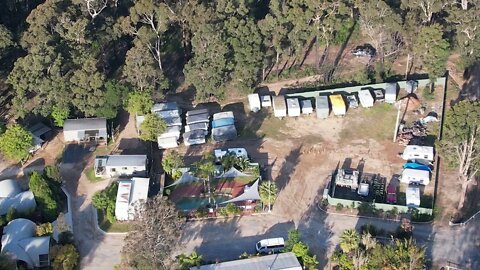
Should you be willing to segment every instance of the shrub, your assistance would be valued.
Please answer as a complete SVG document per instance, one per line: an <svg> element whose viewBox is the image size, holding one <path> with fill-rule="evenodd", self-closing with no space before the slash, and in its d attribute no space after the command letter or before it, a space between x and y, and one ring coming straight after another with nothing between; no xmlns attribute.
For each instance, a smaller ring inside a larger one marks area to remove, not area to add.
<svg viewBox="0 0 480 270"><path fill-rule="evenodd" d="M343 206L344 208L343 204L339 203L337 204L335 209L338 211L339 211L343 210Z"/></svg>
<svg viewBox="0 0 480 270"><path fill-rule="evenodd" d="M45 223L44 223L37 226L36 231L36 235L40 237L41 236L52 235L54 229L52 223L47 223L49 222Z"/></svg>
<svg viewBox="0 0 480 270"><path fill-rule="evenodd" d="M376 236L378 235L378 231L376 227L374 225L370 224L365 224L360 227L361 234L367 234L367 233L375 237Z"/></svg>
<svg viewBox="0 0 480 270"><path fill-rule="evenodd" d="M30 176L29 187L33 193L36 201L44 216L46 220L51 221L55 220L58 215L60 211L60 207L58 201L60 200L57 187L51 184L50 185L45 177L37 172L33 172Z"/></svg>
<svg viewBox="0 0 480 270"><path fill-rule="evenodd" d="M15 208L11 207L10 207L7 212L6 217L6 219L7 223L17 218L17 213Z"/></svg>
<svg viewBox="0 0 480 270"><path fill-rule="evenodd" d="M224 216L224 217L229 215L227 210L226 207L222 207L218 209L217 212L220 216Z"/></svg>
<svg viewBox="0 0 480 270"><path fill-rule="evenodd" d="M0 226L3 226L7 224L8 223L5 215L1 215L0 218Z"/></svg>
<svg viewBox="0 0 480 270"><path fill-rule="evenodd" d="M8 159L16 161L21 161L26 159L29 155L29 151L33 144L33 139L32 134L20 125L15 124L15 125L8 126L6 131L0 136L0 150L4 155Z"/></svg>
<svg viewBox="0 0 480 270"><path fill-rule="evenodd" d="M49 165L44 168L44 175L48 178L54 181L61 183L62 181L59 169L57 166L53 165L54 166Z"/></svg>
<svg viewBox="0 0 480 270"><path fill-rule="evenodd" d="M108 220L110 223L114 223L116 221L115 214L115 209L116 197L118 189L118 184L119 183L115 182L109 186L105 189L96 193L95 194L92 199L92 203L94 206L96 208L104 211Z"/></svg>
<svg viewBox="0 0 480 270"><path fill-rule="evenodd" d="M73 270L77 264L79 258L79 254L75 246L71 244L60 246L55 246L51 248L52 268L55 270Z"/></svg>
<svg viewBox="0 0 480 270"><path fill-rule="evenodd" d="M232 203L230 203L225 207L228 214L229 215L237 215L241 213L241 209L234 204Z"/></svg>
<svg viewBox="0 0 480 270"><path fill-rule="evenodd" d="M182 254L178 256L177 257L179 261L180 265L180 270L187 270L193 267L197 266L197 267L201 265L203 260L201 255L198 255L195 251L190 254L191 255Z"/></svg>

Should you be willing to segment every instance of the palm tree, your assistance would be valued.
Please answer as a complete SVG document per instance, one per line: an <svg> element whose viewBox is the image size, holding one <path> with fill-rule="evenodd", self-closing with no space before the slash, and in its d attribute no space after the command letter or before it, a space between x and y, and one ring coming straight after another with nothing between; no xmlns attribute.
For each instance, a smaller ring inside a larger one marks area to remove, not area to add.
<svg viewBox="0 0 480 270"><path fill-rule="evenodd" d="M250 164L250 161L248 159L241 157L237 158L236 159L235 165L236 165L242 170L240 171L244 171L249 168Z"/></svg>
<svg viewBox="0 0 480 270"><path fill-rule="evenodd" d="M375 248L377 243L370 233L364 233L362 236L361 242L365 249L367 251L371 250Z"/></svg>
<svg viewBox="0 0 480 270"><path fill-rule="evenodd" d="M268 204L269 208L269 213L271 210L271 203L272 205L275 200L278 192L277 184L276 186L275 182L269 181L265 181L260 185L259 189L259 193L262 203L267 204Z"/></svg>
<svg viewBox="0 0 480 270"><path fill-rule="evenodd" d="M341 250L345 253L349 253L349 252L354 250L357 249L360 242L360 237L356 230L352 229L348 230L345 230L342 234L340 238L340 246Z"/></svg>

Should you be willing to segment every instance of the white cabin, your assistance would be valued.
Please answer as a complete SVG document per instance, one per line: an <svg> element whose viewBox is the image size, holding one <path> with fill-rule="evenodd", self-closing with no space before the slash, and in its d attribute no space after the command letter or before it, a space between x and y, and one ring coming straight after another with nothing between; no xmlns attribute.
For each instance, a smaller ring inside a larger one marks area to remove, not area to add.
<svg viewBox="0 0 480 270"><path fill-rule="evenodd" d="M96 156L94 166L95 177L118 177L141 176L147 176L148 172L147 167L147 155L109 155L107 156Z"/></svg>
<svg viewBox="0 0 480 270"><path fill-rule="evenodd" d="M258 112L261 108L261 104L259 96L257 93L253 93L255 94L250 94L249 93L248 98L250 109L253 112Z"/></svg>
<svg viewBox="0 0 480 270"><path fill-rule="evenodd" d="M133 220L135 216L135 211L140 205L141 201L146 201L148 197L149 185L149 178L133 178L129 180L118 181L118 188L116 200L115 211L115 216L117 220Z"/></svg>
<svg viewBox="0 0 480 270"><path fill-rule="evenodd" d="M301 105L302 113L308 115L313 113L313 109L312 102L310 99L306 99L301 101Z"/></svg>
<svg viewBox="0 0 480 270"><path fill-rule="evenodd" d="M63 130L64 138L66 142L73 142L96 141L107 141L107 123L106 118L84 118L82 119L67 119L64 124Z"/></svg>
<svg viewBox="0 0 480 270"><path fill-rule="evenodd" d="M388 103L392 104L396 102L397 96L397 83L387 83L385 90L385 102Z"/></svg>
<svg viewBox="0 0 480 270"><path fill-rule="evenodd" d="M273 105L274 112L274 116L280 118L288 116L287 115L287 109L285 100L284 96L275 96L272 101Z"/></svg>
<svg viewBox="0 0 480 270"><path fill-rule="evenodd" d="M301 110L299 100L298 98L287 98L286 100L287 104L287 108L288 116L293 117L297 117L301 115Z"/></svg>

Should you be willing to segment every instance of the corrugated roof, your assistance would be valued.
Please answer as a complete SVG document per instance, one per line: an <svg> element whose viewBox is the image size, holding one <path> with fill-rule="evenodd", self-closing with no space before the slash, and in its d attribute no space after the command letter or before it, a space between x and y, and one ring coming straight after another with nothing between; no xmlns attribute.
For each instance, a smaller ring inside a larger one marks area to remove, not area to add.
<svg viewBox="0 0 480 270"><path fill-rule="evenodd" d="M146 166L147 155L108 155L107 158L106 166L113 166L117 167L121 166L130 167L134 166L139 167Z"/></svg>
<svg viewBox="0 0 480 270"><path fill-rule="evenodd" d="M294 254L290 252L287 253L283 253L247 259L226 262L215 264L206 265L198 267L191 267L190 270L256 270L303 270L299 262Z"/></svg>
<svg viewBox="0 0 480 270"><path fill-rule="evenodd" d="M51 128L40 122L28 128L29 131L35 136L39 137L48 132L51 131Z"/></svg>
<svg viewBox="0 0 480 270"><path fill-rule="evenodd" d="M344 100L343 99L341 95L330 95L329 97L332 104L332 107L344 108L345 106Z"/></svg>
<svg viewBox="0 0 480 270"><path fill-rule="evenodd" d="M164 103L160 103L154 104L151 111L153 112L169 110L178 110L178 106L176 102L166 102Z"/></svg>
<svg viewBox="0 0 480 270"><path fill-rule="evenodd" d="M84 118L82 119L67 119L64 124L64 128L63 126L64 131L88 130L97 130L106 129L107 125L106 118Z"/></svg>

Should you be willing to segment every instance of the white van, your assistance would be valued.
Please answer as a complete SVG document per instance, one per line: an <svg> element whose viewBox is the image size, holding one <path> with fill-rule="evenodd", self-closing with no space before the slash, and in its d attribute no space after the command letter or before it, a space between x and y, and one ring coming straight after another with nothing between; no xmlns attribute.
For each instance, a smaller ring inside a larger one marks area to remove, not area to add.
<svg viewBox="0 0 480 270"><path fill-rule="evenodd" d="M285 245L284 240L283 238L272 238L268 239L264 239L256 243L256 250L258 253L265 254L276 253L280 252L284 249Z"/></svg>

